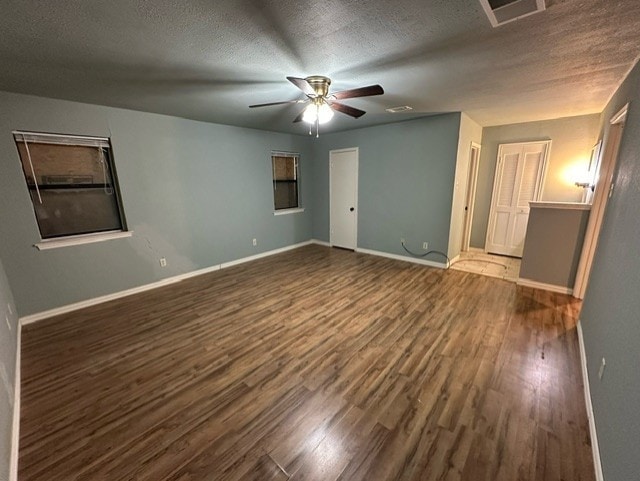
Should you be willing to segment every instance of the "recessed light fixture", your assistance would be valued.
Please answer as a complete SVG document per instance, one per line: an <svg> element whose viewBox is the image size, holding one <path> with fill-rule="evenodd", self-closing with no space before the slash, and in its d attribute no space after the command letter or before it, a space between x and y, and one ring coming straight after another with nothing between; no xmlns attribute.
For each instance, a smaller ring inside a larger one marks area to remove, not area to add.
<svg viewBox="0 0 640 481"><path fill-rule="evenodd" d="M413 108L409 106L405 105L406 106L401 106L390 108L385 109L386 112L393 113L405 112L413 110Z"/></svg>

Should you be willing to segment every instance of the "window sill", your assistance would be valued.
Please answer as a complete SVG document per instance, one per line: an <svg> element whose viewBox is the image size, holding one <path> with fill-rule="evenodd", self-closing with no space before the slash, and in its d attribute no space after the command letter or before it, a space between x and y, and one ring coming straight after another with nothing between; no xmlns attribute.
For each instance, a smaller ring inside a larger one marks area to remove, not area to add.
<svg viewBox="0 0 640 481"><path fill-rule="evenodd" d="M105 241L113 239L131 237L134 231L115 231L113 232L108 232L92 234L87 234L54 239L44 240L33 245L39 250L45 250L71 246Z"/></svg>
<svg viewBox="0 0 640 481"><path fill-rule="evenodd" d="M292 214L304 212L306 210L303 208L293 208L291 209L285 209L274 211L273 215L276 216Z"/></svg>

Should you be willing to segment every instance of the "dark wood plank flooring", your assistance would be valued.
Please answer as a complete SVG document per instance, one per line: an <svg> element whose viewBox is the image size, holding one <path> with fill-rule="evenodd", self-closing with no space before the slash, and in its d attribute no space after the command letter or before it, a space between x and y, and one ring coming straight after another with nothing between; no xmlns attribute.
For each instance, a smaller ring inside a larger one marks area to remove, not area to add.
<svg viewBox="0 0 640 481"><path fill-rule="evenodd" d="M493 481L536 480L593 481L594 476L575 325L580 303L572 297L521 287L505 281L316 246L309 246L25 326L22 350L22 397L19 480L147 480L151 481L240 480L366 480Z"/></svg>

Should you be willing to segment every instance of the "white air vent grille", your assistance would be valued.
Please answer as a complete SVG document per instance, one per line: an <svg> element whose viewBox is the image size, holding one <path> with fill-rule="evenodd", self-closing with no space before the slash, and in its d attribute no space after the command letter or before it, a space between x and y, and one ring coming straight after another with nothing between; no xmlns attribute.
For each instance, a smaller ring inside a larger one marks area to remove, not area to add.
<svg viewBox="0 0 640 481"><path fill-rule="evenodd" d="M397 106L399 107L388 108L384 110L387 112L392 113L396 113L409 111L413 110L413 108L409 106Z"/></svg>
<svg viewBox="0 0 640 481"><path fill-rule="evenodd" d="M545 0L479 0L488 17L493 28L504 24L545 10Z"/></svg>

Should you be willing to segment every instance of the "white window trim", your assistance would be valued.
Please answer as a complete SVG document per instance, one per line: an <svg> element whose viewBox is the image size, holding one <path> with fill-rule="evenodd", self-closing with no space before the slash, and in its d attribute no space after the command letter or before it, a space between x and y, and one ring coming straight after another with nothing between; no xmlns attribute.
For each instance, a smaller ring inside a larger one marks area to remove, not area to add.
<svg viewBox="0 0 640 481"><path fill-rule="evenodd" d="M114 239L131 237L133 235L133 231L111 231L98 233L77 235L60 238L46 239L33 245L40 251L64 247L100 242Z"/></svg>
<svg viewBox="0 0 640 481"><path fill-rule="evenodd" d="M285 215L299 213L306 211L304 207L299 207L297 208L285 209L275 210L273 214L275 216Z"/></svg>

